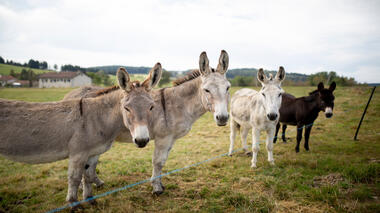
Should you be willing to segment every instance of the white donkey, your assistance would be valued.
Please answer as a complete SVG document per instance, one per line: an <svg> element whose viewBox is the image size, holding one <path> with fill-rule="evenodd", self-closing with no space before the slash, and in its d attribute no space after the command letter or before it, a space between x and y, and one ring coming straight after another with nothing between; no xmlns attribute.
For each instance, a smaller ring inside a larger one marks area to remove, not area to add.
<svg viewBox="0 0 380 213"><path fill-rule="evenodd" d="M252 147L253 155L251 167L255 169L257 161L257 154L259 150L259 139L261 130L267 132L266 148L268 152L268 160L271 165L274 165L273 152L273 138L279 118L279 110L281 105L283 90L280 86L285 77L285 71L281 66L274 79L271 74L269 78L264 74L263 68L259 70L257 76L258 79L262 85L262 89L258 92L254 90L246 88L238 90L232 97L230 113L231 114L230 129L231 127L229 155L232 155L234 147L234 142L237 130L242 129L241 134L243 149L247 152L248 149L247 144L247 138L248 132L252 127Z"/></svg>

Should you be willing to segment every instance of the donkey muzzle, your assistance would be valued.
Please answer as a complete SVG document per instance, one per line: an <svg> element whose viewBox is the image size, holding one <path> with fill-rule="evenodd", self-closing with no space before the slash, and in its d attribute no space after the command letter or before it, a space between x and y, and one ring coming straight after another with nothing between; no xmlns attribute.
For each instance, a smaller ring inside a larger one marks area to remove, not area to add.
<svg viewBox="0 0 380 213"><path fill-rule="evenodd" d="M229 117L228 113L227 115L216 115L216 119L218 127L219 126L224 126L226 125L229 118Z"/></svg>
<svg viewBox="0 0 380 213"><path fill-rule="evenodd" d="M278 115L275 113L271 113L267 114L268 119L271 121L273 121L277 119Z"/></svg>
<svg viewBox="0 0 380 213"><path fill-rule="evenodd" d="M138 148L142 148L146 146L149 141L149 138L136 138L135 140L134 138L134 143L136 144Z"/></svg>
<svg viewBox="0 0 380 213"><path fill-rule="evenodd" d="M333 116L333 112L331 107L326 107L325 111L325 115L327 118L331 118Z"/></svg>
<svg viewBox="0 0 380 213"><path fill-rule="evenodd" d="M136 127L134 131L134 143L138 146L136 147L142 148L146 146L149 141L149 131L147 126L145 125L140 125Z"/></svg>

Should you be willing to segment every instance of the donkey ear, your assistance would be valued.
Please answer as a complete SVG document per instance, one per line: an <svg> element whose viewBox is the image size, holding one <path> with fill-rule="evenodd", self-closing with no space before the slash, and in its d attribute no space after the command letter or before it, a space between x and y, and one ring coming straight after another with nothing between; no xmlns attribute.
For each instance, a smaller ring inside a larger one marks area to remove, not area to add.
<svg viewBox="0 0 380 213"><path fill-rule="evenodd" d="M145 88L149 91L157 85L161 78L162 74L162 67L160 63L156 63L156 65L150 70L149 75L144 81L142 84Z"/></svg>
<svg viewBox="0 0 380 213"><path fill-rule="evenodd" d="M322 91L324 89L324 85L323 82L320 82L318 85L318 91Z"/></svg>
<svg viewBox="0 0 380 213"><path fill-rule="evenodd" d="M128 73L124 67L120 67L117 72L117 77L120 88L126 91L126 92L130 92L131 91L131 87L130 78Z"/></svg>
<svg viewBox="0 0 380 213"><path fill-rule="evenodd" d="M219 63L217 67L217 71L221 73L222 74L226 73L228 69L229 61L229 57L226 51L224 50L222 50L221 53L219 60Z"/></svg>
<svg viewBox="0 0 380 213"><path fill-rule="evenodd" d="M285 74L286 76L284 68L281 66L280 65L279 70L276 75L275 78L280 84L285 78Z"/></svg>
<svg viewBox="0 0 380 213"><path fill-rule="evenodd" d="M267 77L264 73L264 72L262 68L260 68L257 74L257 78L261 84L263 84L267 83Z"/></svg>
<svg viewBox="0 0 380 213"><path fill-rule="evenodd" d="M334 91L336 87L336 83L334 82L333 81L330 85L329 89L332 93Z"/></svg>
<svg viewBox="0 0 380 213"><path fill-rule="evenodd" d="M202 75L207 75L211 72L209 66L209 62L206 52L202 52L199 59L199 69Z"/></svg>

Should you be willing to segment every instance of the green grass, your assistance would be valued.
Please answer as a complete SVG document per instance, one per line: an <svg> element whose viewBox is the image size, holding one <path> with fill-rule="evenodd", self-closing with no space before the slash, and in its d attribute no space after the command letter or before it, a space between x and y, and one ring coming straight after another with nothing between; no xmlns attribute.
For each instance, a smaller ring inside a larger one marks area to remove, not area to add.
<svg viewBox="0 0 380 213"><path fill-rule="evenodd" d="M5 64L0 64L0 75L9 75L11 70L14 70L15 73L21 73L21 70L24 69L28 70L32 68L17 66ZM52 70L48 70L34 69L34 68L32 69L35 74L40 74L48 72L52 72Z"/></svg>
<svg viewBox="0 0 380 213"><path fill-rule="evenodd" d="M152 187L147 183L98 199L97 206L84 205L86 212L141 212L145 211L182 212L198 211L203 212L379 212L380 182L380 106L379 89L375 93L359 134L359 141L353 141L355 130L372 88L364 87L338 87L335 93L336 97L334 115L331 119L327 119L321 114L312 130L310 141L310 151L306 152L301 145L301 153L295 154L295 127L288 127L288 136L291 140L285 145L279 140L274 148L275 167L268 164L264 143L261 143L258 158L257 169L250 169L250 157L239 151L231 157L223 157L194 168L190 168L162 178L167 190L158 198L151 195ZM43 212L64 205L67 188L67 160L41 165L29 165L10 161L0 156L0 211L23 212ZM177 141L170 154L164 172L183 167L227 152L229 145L229 127L217 127L212 118L212 114L207 113L194 124L189 134ZM111 149L100 157L98 167L99 175L106 183L103 189L94 189L94 193L98 194L148 178L151 174L151 156L155 145L151 141L145 149L138 149L132 144L115 143ZM61 99L70 89L18 89L0 89L0 98L4 98L33 101L49 101ZM312 87L284 87L286 91L298 96L305 95L316 88ZM242 147L238 138L236 148ZM231 88L234 93L239 88Z"/></svg>

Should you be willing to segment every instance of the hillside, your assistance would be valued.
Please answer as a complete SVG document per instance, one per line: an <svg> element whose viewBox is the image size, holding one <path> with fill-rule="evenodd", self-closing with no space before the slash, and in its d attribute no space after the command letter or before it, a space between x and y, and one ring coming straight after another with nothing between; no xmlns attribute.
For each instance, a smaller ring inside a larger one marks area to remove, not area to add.
<svg viewBox="0 0 380 213"><path fill-rule="evenodd" d="M125 67L130 74L147 74L151 68L152 67L135 67L131 66L115 65L112 65L108 66L104 66L90 67L86 69L95 70L103 70L105 73L115 75L118 68L122 66ZM230 69L227 73L227 78L231 79L235 77L236 76L256 76L257 74L258 69L254 68L240 68L238 69ZM286 75L286 79L291 80L296 82L300 81L303 82L307 80L308 76L309 75L294 73L287 73ZM172 76L176 76L189 71L170 71L172 74ZM274 76L275 75L277 71L269 71L270 74L271 72Z"/></svg>
<svg viewBox="0 0 380 213"><path fill-rule="evenodd" d="M105 73L115 75L119 67L124 67L127 69L128 73L133 74L147 74L151 68L152 67L135 67L131 66L115 65L112 65L108 66L99 66L86 68L91 72L91 70L103 70Z"/></svg>
<svg viewBox="0 0 380 213"><path fill-rule="evenodd" d="M34 68L32 69L28 67L24 67L11 65L5 64L0 64L0 75L9 75L11 70L14 70L15 73L21 73L22 69L26 69L27 70L31 69L36 74L40 74L48 72L52 72L52 70L48 70L34 69Z"/></svg>

